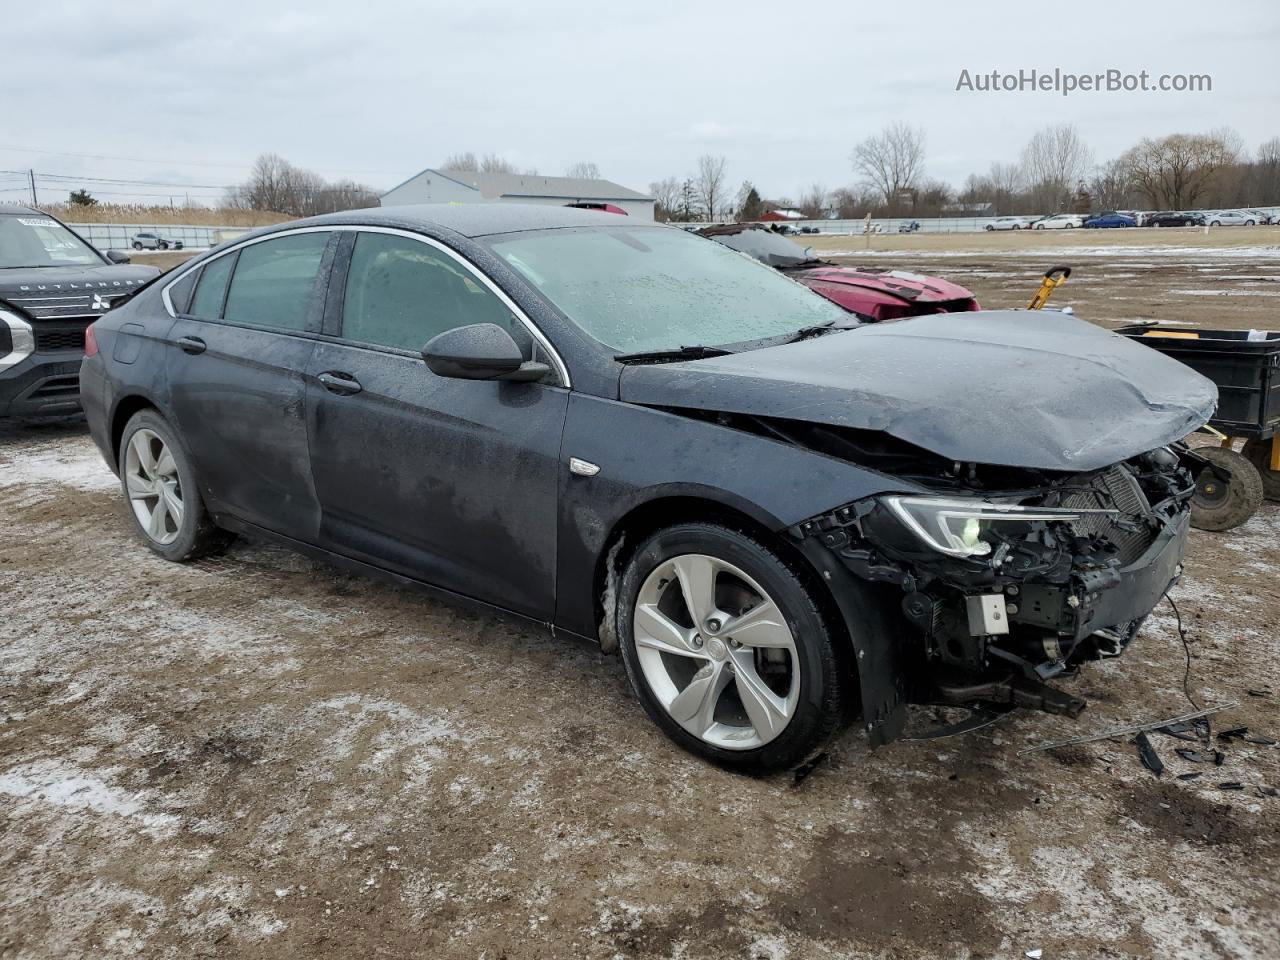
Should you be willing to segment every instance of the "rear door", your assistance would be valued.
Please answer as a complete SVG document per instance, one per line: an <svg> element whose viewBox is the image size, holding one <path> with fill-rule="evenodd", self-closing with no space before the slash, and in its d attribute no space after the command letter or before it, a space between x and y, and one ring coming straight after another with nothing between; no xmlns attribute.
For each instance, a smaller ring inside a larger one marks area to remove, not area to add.
<svg viewBox="0 0 1280 960"><path fill-rule="evenodd" d="M324 230L306 230L275 236L243 246L211 261L203 267L188 309L181 313L168 338L168 368L172 414L196 463L211 508L285 535L310 542L316 541L319 524L319 506L311 476L304 407L303 376L314 348L323 310L324 288L336 233Z"/></svg>
<svg viewBox="0 0 1280 960"><path fill-rule="evenodd" d="M513 304L473 267L441 244L413 234L371 230L346 236L330 292L331 334L318 343L309 364L306 388L313 474L322 509L321 539L324 546L452 591L549 621L554 611L557 496L560 448L569 391L553 378L544 383L511 383L446 379L428 371L420 350L432 336L453 327L489 322L507 327L532 357L533 340Z"/></svg>

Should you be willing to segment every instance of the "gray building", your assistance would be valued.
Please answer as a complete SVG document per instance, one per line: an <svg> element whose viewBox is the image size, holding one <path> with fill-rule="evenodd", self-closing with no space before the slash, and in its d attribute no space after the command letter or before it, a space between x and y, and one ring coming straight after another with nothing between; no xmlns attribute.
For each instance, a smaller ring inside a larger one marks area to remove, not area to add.
<svg viewBox="0 0 1280 960"><path fill-rule="evenodd" d="M644 220L653 220L655 199L607 180L568 177L426 169L383 194L380 201L383 206L425 203L454 203L509 202L561 205L572 203L608 203L620 208L629 215Z"/></svg>

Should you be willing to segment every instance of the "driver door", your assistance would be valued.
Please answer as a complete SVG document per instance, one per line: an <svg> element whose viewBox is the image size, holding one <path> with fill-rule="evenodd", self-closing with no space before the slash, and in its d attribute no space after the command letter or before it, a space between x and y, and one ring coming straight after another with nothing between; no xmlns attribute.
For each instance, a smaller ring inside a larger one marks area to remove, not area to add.
<svg viewBox="0 0 1280 960"><path fill-rule="evenodd" d="M557 501L561 442L569 391L554 382L524 383L448 379L429 372L419 352L428 339L445 330L474 323L498 323L525 345L530 339L508 300L469 264L441 244L413 234L367 230L347 234L334 271L326 328L331 334L316 345L305 378L312 472L321 507L321 544L327 548L460 594L549 622L554 611Z"/></svg>

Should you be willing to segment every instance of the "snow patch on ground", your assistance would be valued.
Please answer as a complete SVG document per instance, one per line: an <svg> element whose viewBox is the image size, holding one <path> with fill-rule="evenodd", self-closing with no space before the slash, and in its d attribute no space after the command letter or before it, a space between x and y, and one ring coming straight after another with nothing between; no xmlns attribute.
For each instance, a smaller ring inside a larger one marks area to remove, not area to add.
<svg viewBox="0 0 1280 960"><path fill-rule="evenodd" d="M98 776L61 762L44 760L14 768L0 775L0 793L34 804L45 804L105 815L131 818L149 831L171 832L178 825L179 817L150 811L148 801L140 794L112 787Z"/></svg>
<svg viewBox="0 0 1280 960"><path fill-rule="evenodd" d="M41 444L7 455L0 447L0 487L25 485L60 484L91 492L110 490L118 487L119 481L107 466L97 449L86 438L82 442Z"/></svg>

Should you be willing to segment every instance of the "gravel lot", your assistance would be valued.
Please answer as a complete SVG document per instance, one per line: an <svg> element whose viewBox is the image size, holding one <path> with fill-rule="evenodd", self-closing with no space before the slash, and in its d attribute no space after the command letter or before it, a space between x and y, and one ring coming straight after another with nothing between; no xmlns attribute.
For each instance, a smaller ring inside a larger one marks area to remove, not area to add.
<svg viewBox="0 0 1280 960"><path fill-rule="evenodd" d="M1127 738L1020 757L1016 751L1037 742L1190 711L1183 691L1184 653L1169 606L1161 606L1125 659L1095 665L1062 686L1092 703L1079 721L1022 713L969 736L869 751L853 731L805 781L734 777L679 753L645 718L615 657L330 569L279 550L238 541L224 557L180 567L156 559L133 537L117 487L80 425L0 428L0 796L0 957L331 957L1004 958L1193 957L1280 957L1280 801L1259 788L1280 786L1280 747L1229 740L1221 767L1180 759L1173 749L1197 745L1151 735L1168 769L1159 779L1143 768ZM1241 702L1213 718L1214 732L1237 725L1279 738L1280 507L1269 505L1245 527L1227 534L1195 533L1177 599L1191 645L1191 692L1200 703ZM1244 258L1204 281L1213 288L1257 266ZM1097 297L1130 295L1130 278L1116 278ZM1123 274L1119 260L1098 259L1098 269Z"/></svg>

